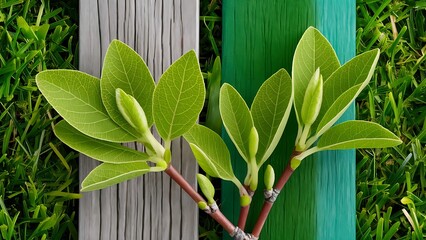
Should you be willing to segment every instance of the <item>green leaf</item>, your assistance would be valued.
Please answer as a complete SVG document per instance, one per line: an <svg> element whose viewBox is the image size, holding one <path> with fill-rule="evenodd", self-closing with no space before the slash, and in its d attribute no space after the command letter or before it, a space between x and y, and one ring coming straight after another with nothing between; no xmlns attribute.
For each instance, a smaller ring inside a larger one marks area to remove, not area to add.
<svg viewBox="0 0 426 240"><path fill-rule="evenodd" d="M148 125L152 126L153 122L152 111L152 96L155 88L155 84L148 68L143 60L135 51L125 44L117 40L113 40L109 46L105 57L101 80L101 94L103 103L110 117L120 126L131 133L135 132L134 128L123 118L118 109L116 103L116 89L119 88L128 94L134 97L144 110L148 121Z"/></svg>
<svg viewBox="0 0 426 240"><path fill-rule="evenodd" d="M132 163L115 164L107 163L103 163L93 169L83 181L81 185L82 187L81 192L91 191L105 188L140 176L150 171L150 166L145 162L134 162Z"/></svg>
<svg viewBox="0 0 426 240"><path fill-rule="evenodd" d="M100 161L110 163L117 164L148 160L149 156L145 153L141 152L122 146L121 144L108 142L92 138L85 135L81 133L66 122L62 120L54 127L55 134L59 139L70 147L90 157Z"/></svg>
<svg viewBox="0 0 426 240"><path fill-rule="evenodd" d="M249 138L251 130L254 124L250 111L247 105L244 100L234 87L226 83L221 87L219 101L219 108L223 123L226 130L237 149L240 154L248 164L250 155L249 154Z"/></svg>
<svg viewBox="0 0 426 240"><path fill-rule="evenodd" d="M318 136L328 129L342 116L345 111L369 82L374 72L380 53L379 49L375 49L364 53L357 56L348 62L331 75L324 83L323 97L323 101L320 112L315 122L312 126L312 129L316 129L316 133Z"/></svg>
<svg viewBox="0 0 426 240"><path fill-rule="evenodd" d="M154 92L153 101L153 111L155 124L160 136L167 141L171 140L182 135L190 129L196 122L204 104L205 92L204 82L195 51L189 51L172 64L161 77L157 86Z"/></svg>
<svg viewBox="0 0 426 240"><path fill-rule="evenodd" d="M184 134L184 138L188 141L196 159L202 169L209 175L214 177L218 177L225 180L233 180L235 176L232 168L230 154L228 149L226 145L220 136L212 130L204 126L196 124L186 133Z"/></svg>
<svg viewBox="0 0 426 240"><path fill-rule="evenodd" d="M100 92L100 82L97 78L82 72L73 70L48 70L40 73L36 76L36 80L38 87L46 99L55 109L68 123L81 132L91 137L102 140L114 142L128 142L135 141L137 138L124 130L111 120L102 103Z"/></svg>
<svg viewBox="0 0 426 240"><path fill-rule="evenodd" d="M321 150L334 150L341 149L364 148L383 148L397 146L403 142L394 134L377 123L357 120L352 120L334 126L325 132L319 140L317 146Z"/></svg>
<svg viewBox="0 0 426 240"><path fill-rule="evenodd" d="M292 96L291 79L288 73L283 69L281 69L262 84L255 97L251 107L251 112L254 124L259 135L259 144L256 157L259 166L263 164L271 155L278 143L282 135L288 120L291 109L292 101Z"/></svg>
<svg viewBox="0 0 426 240"><path fill-rule="evenodd" d="M299 125L299 129L302 126L301 115L302 106L306 89L310 80L317 68L319 68L324 80L325 80L336 70L340 67L340 64L336 54L328 40L316 29L312 27L309 27L302 36L296 48L293 60L293 69L292 73L294 96L294 104Z"/></svg>

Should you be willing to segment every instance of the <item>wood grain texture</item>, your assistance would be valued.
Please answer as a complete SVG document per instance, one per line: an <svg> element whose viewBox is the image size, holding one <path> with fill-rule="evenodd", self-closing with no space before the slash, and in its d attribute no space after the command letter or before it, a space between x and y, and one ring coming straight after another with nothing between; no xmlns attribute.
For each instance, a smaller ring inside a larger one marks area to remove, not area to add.
<svg viewBox="0 0 426 240"><path fill-rule="evenodd" d="M172 62L191 49L198 51L198 22L199 4L197 0L80 0L80 70L96 76L100 76L103 58L110 42L114 39L118 39L128 44L138 52L146 62L156 81ZM163 173L151 173L146 175L103 190L85 193L80 201L79 210L79 239L101 240L166 239L196 239L198 235L198 208L186 194ZM192 185L196 186L196 175L198 168L188 146L183 140L179 139L172 142L173 164ZM81 154L80 161L80 182L96 166L97 162ZM126 146L142 150L143 145L131 143Z"/></svg>
<svg viewBox="0 0 426 240"><path fill-rule="evenodd" d="M223 79L237 88L250 105L257 90L266 79L280 68L284 68L291 73L291 64L296 44L308 26L315 26L330 40L341 62L345 62L355 55L355 0L309 0L291 1L271 0L257 1L235 0L223 2ZM322 240L355 239L355 155L353 150L349 151L330 151L315 155L304 161L291 178L275 203L259 239L318 239ZM294 145L297 126L294 113L292 113L283 138L268 163L272 164L276 172L281 172L284 168ZM225 213L233 222L237 222L239 211L238 193L232 185L223 183L222 208ZM254 198L247 227L249 233L257 218L263 202L262 181ZM240 157L228 138L227 144L231 149L234 170L240 179L244 179L246 169L244 161ZM351 107L340 120L354 119L354 107ZM263 180L264 166L259 177Z"/></svg>

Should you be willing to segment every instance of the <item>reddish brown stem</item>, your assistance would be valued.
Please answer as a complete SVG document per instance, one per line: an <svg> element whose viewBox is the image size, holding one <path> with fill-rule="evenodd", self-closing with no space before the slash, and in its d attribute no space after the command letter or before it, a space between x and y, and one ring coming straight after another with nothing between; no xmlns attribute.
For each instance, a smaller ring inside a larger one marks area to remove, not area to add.
<svg viewBox="0 0 426 240"><path fill-rule="evenodd" d="M258 238L271 209L273 205L273 202L265 201L261 211L258 219L253 229L252 235L257 238ZM282 174L275 187L275 191L280 192L292 174L294 170L291 167L291 160L294 156L298 154L297 152L293 152L293 153L287 165Z"/></svg>
<svg viewBox="0 0 426 240"><path fill-rule="evenodd" d="M240 209L240 213L238 223L238 227L243 231L244 231L247 219L249 213L250 205L246 205L248 206L242 206Z"/></svg>
<svg viewBox="0 0 426 240"><path fill-rule="evenodd" d="M245 206L241 206L240 211L240 213L238 222L238 226L243 232L245 228L245 227L249 212L250 208L250 202L249 205ZM254 192L250 190L250 187L246 185L244 185L244 187L246 190L250 198L252 198L254 194Z"/></svg>
<svg viewBox="0 0 426 240"><path fill-rule="evenodd" d="M171 164L165 171L190 197L197 203L202 202L206 202L200 194L195 190L193 188L183 177ZM227 232L231 235L233 234L235 227L221 212L220 210L216 210L216 211L212 213L208 213L211 217L217 221L224 229Z"/></svg>
<svg viewBox="0 0 426 240"><path fill-rule="evenodd" d="M290 177L294 171L291 167L290 160L286 167L277 183L276 184L274 189L281 191L284 186L287 182Z"/></svg>

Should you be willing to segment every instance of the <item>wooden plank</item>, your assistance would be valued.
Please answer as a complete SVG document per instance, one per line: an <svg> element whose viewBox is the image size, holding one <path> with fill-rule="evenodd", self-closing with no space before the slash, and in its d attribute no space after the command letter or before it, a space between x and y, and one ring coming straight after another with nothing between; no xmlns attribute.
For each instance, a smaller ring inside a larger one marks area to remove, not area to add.
<svg viewBox="0 0 426 240"><path fill-rule="evenodd" d="M355 55L355 0L311 0L289 1L271 0L257 1L235 0L223 2L223 79L237 88L250 105L259 86L274 72L283 67L291 73L291 63L296 44L307 27L315 26L321 30L332 43L342 63ZM267 221L260 239L355 239L355 159L354 151L331 151L318 154L304 161L291 178L275 204ZM270 161L278 173L284 168L294 145L297 124L293 113L283 137ZM223 182L223 191L222 208L225 213L235 224L238 220L239 208L238 194L233 186ZM262 204L263 194L260 190L255 196L247 228L251 229L257 217ZM246 169L244 161L238 156L238 152L232 147L232 159L234 159L234 169L240 179L244 179ZM352 106L342 119L353 119L355 114ZM258 179L263 179L263 168ZM231 142L228 138L227 145L232 146ZM258 186L261 191L263 186Z"/></svg>
<svg viewBox="0 0 426 240"><path fill-rule="evenodd" d="M80 0L80 70L96 76L100 76L102 63L107 48L112 39L118 39L127 43L143 57L157 81L170 64L184 53L191 49L198 51L198 24L199 0ZM160 173L152 173L136 179L128 181L106 189L83 194L79 207L79 239L109 239L113 240L154 239L196 239L198 235L198 208L167 175ZM195 187L197 166L188 145L179 139L172 142L173 163L177 169L181 170L184 177ZM82 155L80 159L80 182L97 165L96 161ZM141 150L143 146L131 143L126 145Z"/></svg>

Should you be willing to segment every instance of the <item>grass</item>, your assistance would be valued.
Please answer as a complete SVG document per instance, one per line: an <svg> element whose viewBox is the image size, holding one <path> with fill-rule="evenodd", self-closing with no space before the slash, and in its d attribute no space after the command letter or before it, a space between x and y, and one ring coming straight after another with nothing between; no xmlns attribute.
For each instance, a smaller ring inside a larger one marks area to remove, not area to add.
<svg viewBox="0 0 426 240"><path fill-rule="evenodd" d="M403 140L403 144L392 149L375 149L358 151L357 172L357 239L424 239L426 235L425 227L426 219L426 180L425 175L426 149L425 145L426 139L426 71L426 38L425 29L426 5L420 1L357 1L357 48L358 54L373 48L380 48L382 53L374 76L370 85L357 100L357 112L358 118L376 122L391 130Z"/></svg>
<svg viewBox="0 0 426 240"><path fill-rule="evenodd" d="M64 147L55 137L51 127L57 117L39 93L35 84L35 74L49 68L75 68L77 61L76 16L72 14L77 10L77 1L62 1L11 0L0 2L0 137L1 154L0 158L0 239L77 239L76 221L77 217L77 200L81 195L73 193L78 190L77 154Z"/></svg>

